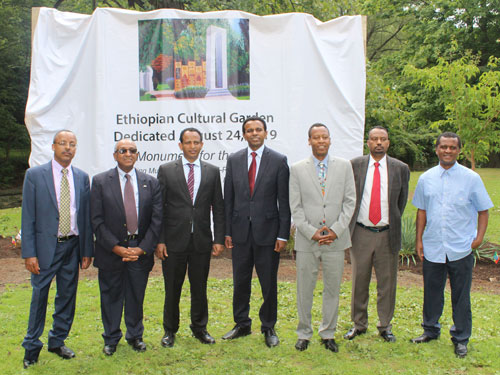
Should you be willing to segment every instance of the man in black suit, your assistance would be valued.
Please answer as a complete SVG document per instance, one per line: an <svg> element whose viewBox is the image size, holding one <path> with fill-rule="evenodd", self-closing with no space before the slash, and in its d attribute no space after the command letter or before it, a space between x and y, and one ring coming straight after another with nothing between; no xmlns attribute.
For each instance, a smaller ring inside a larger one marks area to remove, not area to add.
<svg viewBox="0 0 500 375"><path fill-rule="evenodd" d="M350 225L352 240L352 247L350 251L352 266L352 285L351 316L354 326L343 337L350 340L366 332L368 324L368 313L369 287L373 267L377 278L377 309L379 320L377 327L380 335L386 342L395 342L396 338L392 331L391 321L394 314L396 295L398 260L401 247L401 220L407 201L410 172L406 164L385 154L390 144L387 129L377 126L369 130L367 144L371 154L351 159L355 180L357 198L355 211Z"/></svg>
<svg viewBox="0 0 500 375"><path fill-rule="evenodd" d="M154 264L154 250L158 240L162 220L161 205L161 193L159 182L154 178L133 168L138 157L136 144L129 140L122 140L116 144L114 154L118 167L94 176L91 191L91 220L96 240L94 265L99 268L98 277L101 299L101 311L104 330L103 336L105 344L103 351L108 356L113 355L122 336L120 326L123 309L125 304L126 341L137 351L142 352L146 350L146 345L143 341L143 302L149 274Z"/></svg>
<svg viewBox="0 0 500 375"><path fill-rule="evenodd" d="M54 305L53 326L48 335L48 350L65 359L72 359L76 354L64 344L72 325L74 317L78 279L78 264L84 269L89 267L93 254L92 233L90 223L89 205L90 191L88 174L72 166L71 162L76 153L77 141L75 135L70 130L61 130L54 137L52 147L54 154L53 160L46 164L28 169L24 180L22 210L22 254L26 268L31 274L32 295L27 333L22 344L25 349L23 365L26 368L36 363L43 345L39 338L43 334L49 290L52 280L56 278L57 292Z"/></svg>
<svg viewBox="0 0 500 375"><path fill-rule="evenodd" d="M203 146L202 135L197 128L188 128L181 131L179 147L184 154L180 159L161 165L158 172L158 179L162 188L163 204L163 223L160 240L155 253L161 259L165 288L164 317L163 323L165 334L160 343L165 347L172 347L179 327L179 301L187 269L191 293L191 329L195 337L201 342L207 344L214 344L216 340L207 332L208 312L208 305L206 293L211 254L218 256L224 249L224 209L219 168L211 164L199 160L199 155ZM213 215L214 233L213 239L210 224L211 211Z"/></svg>
<svg viewBox="0 0 500 375"><path fill-rule="evenodd" d="M226 222L226 230L225 247L232 249L233 281L234 285L233 298L233 315L236 326L222 338L228 340L251 334L251 320L249 316L252 272L255 267L261 287L264 301L260 309L261 331L264 335L267 347L274 347L280 343L274 328L277 318L277 275L280 253L286 246L290 231L289 182L289 170L286 157L264 146L264 141L267 136L267 129L265 121L259 117L248 117L242 125L243 135L249 146L229 156L227 163L224 187L224 198Z"/></svg>

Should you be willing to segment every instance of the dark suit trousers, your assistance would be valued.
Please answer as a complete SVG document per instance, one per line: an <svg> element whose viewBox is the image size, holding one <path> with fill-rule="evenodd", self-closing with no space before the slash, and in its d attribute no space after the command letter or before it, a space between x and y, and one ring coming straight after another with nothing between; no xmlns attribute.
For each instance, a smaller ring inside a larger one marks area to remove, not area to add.
<svg viewBox="0 0 500 375"><path fill-rule="evenodd" d="M206 328L208 320L207 281L209 271L211 255L211 251L201 252L195 252L192 237L185 252L172 252L168 253L168 257L162 262L162 268L164 279L165 294L163 318L163 322L164 330L176 333L179 327L179 303L186 272L187 271L190 285L191 303L191 328L193 332L198 332Z"/></svg>
<svg viewBox="0 0 500 375"><path fill-rule="evenodd" d="M366 330L368 326L368 315L369 289L372 273L372 267L375 271L377 282L377 309L379 320L377 327L381 333L392 328L391 323L394 314L396 298L397 274L399 254L391 251L389 240L389 230L377 233L356 225L352 238L352 247L350 251L352 267L352 287L351 310L351 318L354 323L355 328L362 330Z"/></svg>
<svg viewBox="0 0 500 375"><path fill-rule="evenodd" d="M424 258L423 267L424 289L423 321L422 325L425 334L431 337L439 337L441 327L439 320L442 314L444 305L444 291L448 275L450 280L453 324L450 330L450 334L454 343L467 343L471 334L472 328L472 319L470 299L470 292L472 280L472 272L474 261L472 253L466 257L456 261L450 261L446 258L446 263L434 263L429 261Z"/></svg>
<svg viewBox="0 0 500 375"><path fill-rule="evenodd" d="M68 241L57 244L53 262L49 269L40 270L40 275L31 274L31 283L33 288L27 334L24 339L22 345L26 350L26 358L31 359L36 359L43 345L39 339L43 332L44 328L49 291L51 283L54 277L56 278L57 291L55 298L53 320L53 326L48 335L48 344L49 348L56 348L62 346L69 333L73 322L75 310L77 285L78 283L78 258L79 240L77 236Z"/></svg>
<svg viewBox="0 0 500 375"><path fill-rule="evenodd" d="M101 300L101 313L104 330L103 337L106 345L117 345L122 336L120 326L123 310L124 310L126 330L126 340L132 340L138 338L142 338L144 329L143 320L143 305L151 264L143 260L141 255L138 261L132 262L124 262L124 267L118 270L107 270L99 269L98 276ZM130 247L138 246L130 241Z"/></svg>
<svg viewBox="0 0 500 375"><path fill-rule="evenodd" d="M274 251L274 246L260 246L255 243L251 230L250 229L248 239L245 243L235 244L232 250L233 282L234 287L233 296L233 315L235 323L241 326L251 326L251 320L249 316L252 274L254 265L259 280L264 301L260 308L259 315L261 322L261 332L274 328L277 320L277 275L280 258L280 254Z"/></svg>

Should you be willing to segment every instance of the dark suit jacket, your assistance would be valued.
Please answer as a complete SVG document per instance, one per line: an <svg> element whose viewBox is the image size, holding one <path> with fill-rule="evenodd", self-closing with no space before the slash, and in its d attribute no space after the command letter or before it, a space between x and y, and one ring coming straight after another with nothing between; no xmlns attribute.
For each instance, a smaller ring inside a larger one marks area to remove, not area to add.
<svg viewBox="0 0 500 375"><path fill-rule="evenodd" d="M160 242L166 244L168 252L181 252L187 250L192 230L195 252L209 252L212 248L212 234L210 222L210 214L212 210L214 225L214 234L213 243L224 244L224 209L219 168L206 162L201 161L201 179L194 206L191 200L183 169L182 158L174 161L161 165L158 172L158 179L161 185L163 201L163 221Z"/></svg>
<svg viewBox="0 0 500 375"><path fill-rule="evenodd" d="M57 240L59 221L59 212L53 179L52 166L52 161L46 164L28 169L26 173L23 188L22 215L22 258L37 257L41 270L49 268L53 261ZM89 201L90 196L89 179L88 175L78 168L72 167L75 191L75 200L77 212L77 223L79 234L79 257L93 257L93 251L92 232L90 224Z"/></svg>
<svg viewBox="0 0 500 375"><path fill-rule="evenodd" d="M226 222L226 228L225 235L232 237L233 243L245 243L248 238L248 234L251 226L253 238L258 246L274 246L276 238L289 239L291 218L289 203L289 169L286 156L265 147L263 151L262 157L256 178L253 195L251 197L248 179L248 148L243 149L233 154L228 157L224 187L224 199Z"/></svg>
<svg viewBox="0 0 500 375"><path fill-rule="evenodd" d="M389 218L390 228L389 226L390 247L392 252L399 252L401 249L401 219L407 202L408 194L408 184L410 176L410 170L406 164L398 160L387 155L388 182ZM354 231L362 199L368 166L369 160L369 155L365 155L351 160L355 179L357 201L355 211L350 226L351 236Z"/></svg>
<svg viewBox="0 0 500 375"><path fill-rule="evenodd" d="M113 247L117 245L128 247L127 238L127 232L125 212L117 167L97 175L92 179L91 198L91 221L95 236L95 255L94 266L103 269L119 269L125 265L121 257L112 252ZM147 253L139 258L140 262L152 267L154 263L154 251L158 241L161 225L161 191L157 179L141 172L136 169L138 190L139 190L138 244L141 249Z"/></svg>

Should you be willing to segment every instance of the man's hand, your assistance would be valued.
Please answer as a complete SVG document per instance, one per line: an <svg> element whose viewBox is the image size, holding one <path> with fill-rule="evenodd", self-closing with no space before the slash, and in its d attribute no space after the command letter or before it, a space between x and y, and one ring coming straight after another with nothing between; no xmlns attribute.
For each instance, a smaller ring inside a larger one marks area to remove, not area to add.
<svg viewBox="0 0 500 375"><path fill-rule="evenodd" d="M37 274L36 275L40 274L40 269L37 257L28 257L30 258L25 258L25 266L27 270L33 274Z"/></svg>
<svg viewBox="0 0 500 375"><path fill-rule="evenodd" d="M418 241L417 239L416 246L416 252L420 260L423 261L424 254L423 249L423 245L422 241Z"/></svg>
<svg viewBox="0 0 500 375"><path fill-rule="evenodd" d="M312 240L314 240L318 242L320 246L323 245L327 245L332 243L337 237L336 233L334 232L329 228L325 226L322 226L324 227L318 229L314 234L312 238ZM327 234L322 236L321 232L327 232Z"/></svg>
<svg viewBox="0 0 500 375"><path fill-rule="evenodd" d="M212 246L212 255L217 256L221 254L224 249L224 245L220 244L215 244L215 242Z"/></svg>
<svg viewBox="0 0 500 375"><path fill-rule="evenodd" d="M225 239L225 246L227 249L231 249L233 248L232 237L230 236L226 236Z"/></svg>
<svg viewBox="0 0 500 375"><path fill-rule="evenodd" d="M163 243L158 243L156 247L155 252L156 255L159 259L164 260L168 257L167 248L165 244Z"/></svg>
<svg viewBox="0 0 500 375"><path fill-rule="evenodd" d="M90 265L92 261L92 257L82 257L81 264L81 268L83 269L87 269Z"/></svg>
<svg viewBox="0 0 500 375"><path fill-rule="evenodd" d="M282 240L277 239L275 243L275 246L274 251L279 253L286 248L286 246L287 242Z"/></svg>
<svg viewBox="0 0 500 375"><path fill-rule="evenodd" d="M472 249L476 249L482 244L483 240L481 239L476 238L472 243L471 246Z"/></svg>
<svg viewBox="0 0 500 375"><path fill-rule="evenodd" d="M124 246L115 245L112 250L114 253L121 257L122 257L122 261L126 262L130 262L137 261L139 257L139 256L134 253L136 252L128 248L122 247Z"/></svg>

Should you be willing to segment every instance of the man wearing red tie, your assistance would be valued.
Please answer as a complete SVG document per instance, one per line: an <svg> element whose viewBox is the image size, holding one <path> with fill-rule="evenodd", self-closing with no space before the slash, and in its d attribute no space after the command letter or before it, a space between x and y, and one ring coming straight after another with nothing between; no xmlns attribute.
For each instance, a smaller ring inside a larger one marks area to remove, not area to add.
<svg viewBox="0 0 500 375"><path fill-rule="evenodd" d="M226 223L225 246L232 250L233 280L234 285L233 298L233 315L236 326L222 338L228 340L251 334L251 320L249 316L252 272L255 267L261 287L264 301L259 312L261 327L267 347L275 347L280 343L274 328L277 318L277 275L280 253L286 246L290 231L289 186L289 170L286 157L264 146L264 141L267 136L266 122L259 117L251 117L246 119L242 127L243 135L249 146L229 156L227 163L224 191L224 199Z"/></svg>
<svg viewBox="0 0 500 375"><path fill-rule="evenodd" d="M352 247L350 251L352 267L352 285L351 316L354 326L343 337L350 340L366 332L368 324L367 308L369 297L369 286L373 267L377 278L377 307L379 322L377 326L380 336L387 342L396 342L391 323L394 313L397 279L398 255L401 248L401 219L407 200L410 171L406 164L385 154L390 144L387 129L377 126L369 131L367 144L371 154L351 160L355 179L357 200L356 207L350 226L352 241Z"/></svg>

